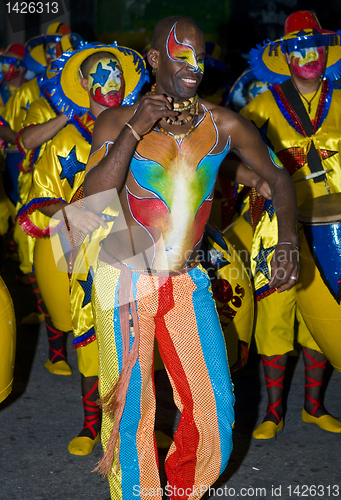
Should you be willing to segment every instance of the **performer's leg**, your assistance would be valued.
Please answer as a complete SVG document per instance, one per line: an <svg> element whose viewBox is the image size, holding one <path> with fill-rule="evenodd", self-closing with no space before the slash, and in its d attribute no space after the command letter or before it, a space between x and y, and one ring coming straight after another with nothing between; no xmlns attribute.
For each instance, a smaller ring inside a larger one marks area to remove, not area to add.
<svg viewBox="0 0 341 500"><path fill-rule="evenodd" d="M34 271L27 274L27 276L32 290L36 300L36 307L37 311L29 314L21 320L21 324L37 324L45 319L45 314L43 310L44 308L43 300L37 283Z"/></svg>
<svg viewBox="0 0 341 500"><path fill-rule="evenodd" d="M159 306L155 320L158 345L174 391L174 400L182 414L178 428L166 459L165 466L171 497L179 500L203 496L207 488L213 484L226 467L232 448L232 429L234 418L233 405L234 399L224 340L214 301L210 292L210 281L206 273L199 267L187 273L167 280L159 290Z"/></svg>
<svg viewBox="0 0 341 500"><path fill-rule="evenodd" d="M288 356L286 355L268 356L262 355L264 374L267 389L268 401L267 412L261 424L253 431L253 437L257 439L271 439L275 437L276 433L280 431L283 427L283 404L282 399L286 365Z"/></svg>
<svg viewBox="0 0 341 500"><path fill-rule="evenodd" d="M283 385L287 360L287 353L294 349L294 327L296 311L296 294L294 288L288 292L280 293L276 292L260 300L257 304L257 309L255 329L255 338L258 352L262 355L263 366L268 398L267 412L261 424L257 427L253 433L253 437L257 439L272 439L283 427L283 406L282 401L283 389Z"/></svg>
<svg viewBox="0 0 341 500"><path fill-rule="evenodd" d="M20 226L17 221L14 224L13 237L18 246L19 258L20 261L18 274L17 276L18 280L24 284L29 284L28 275L32 271L33 255L33 248L30 236L25 233Z"/></svg>
<svg viewBox="0 0 341 500"><path fill-rule="evenodd" d="M68 450L71 454L78 455L88 455L92 450L94 446L100 439L99 434L101 423L100 409L97 403L99 398L98 385L98 377L94 376L86 377L81 373L81 381L82 395L84 414L84 426L78 436L69 443Z"/></svg>
<svg viewBox="0 0 341 500"><path fill-rule="evenodd" d="M65 344L64 343L65 334L72 329L70 308L69 291L69 282L67 274L59 270L56 265L54 259L51 244L49 239L38 239L35 245L34 258L34 266L37 283L43 300L41 304L42 309L45 314L45 323L47 332L49 347L49 358L44 366L52 373L62 375L70 375L72 371L66 360Z"/></svg>
<svg viewBox="0 0 341 500"><path fill-rule="evenodd" d="M139 276L133 273L134 296L141 296L141 301L137 300L140 337L138 348L138 358L132 371L127 395L119 429L119 467L116 474L117 462L116 457L108 477L112 499L119 500L148 495L153 500L162 498L158 468L158 461L156 445L154 437L155 403L153 372L154 319L146 310L157 306L157 297L147 298L148 292L143 284L150 281L149 276L140 282ZM95 274L92 299L99 350L99 391L102 399L117 383L122 367L123 348L117 294L121 271L100 261ZM112 414L103 411L101 433L101 440L105 451L107 449L114 423ZM132 330L129 341L131 350L134 340ZM152 496L144 492L152 490L156 493Z"/></svg>
<svg viewBox="0 0 341 500"><path fill-rule="evenodd" d="M81 387L83 403L84 417L84 425L78 436L72 439L68 446L68 450L71 454L78 455L86 455L91 453L95 444L99 441L99 435L101 423L101 412L98 403L99 398L98 383L98 344L96 339L86 345L77 347L78 367L81 374Z"/></svg>
<svg viewBox="0 0 341 500"><path fill-rule="evenodd" d="M327 359L324 354L312 349L303 347L305 370L305 399L304 408L302 411L302 419L307 423L314 423L324 430L336 433L341 433L341 422L330 415L328 413L322 405L321 396L321 392L325 370L326 369Z"/></svg>

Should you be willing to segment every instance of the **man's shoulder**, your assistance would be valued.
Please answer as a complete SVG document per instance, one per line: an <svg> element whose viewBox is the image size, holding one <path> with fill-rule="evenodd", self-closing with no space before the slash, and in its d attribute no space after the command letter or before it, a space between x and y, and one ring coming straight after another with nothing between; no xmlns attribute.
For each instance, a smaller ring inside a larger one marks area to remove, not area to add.
<svg viewBox="0 0 341 500"><path fill-rule="evenodd" d="M96 121L96 123L106 123L110 122L119 123L124 120L133 115L137 105L130 106L118 106L113 108L109 108L101 112L99 116Z"/></svg>
<svg viewBox="0 0 341 500"><path fill-rule="evenodd" d="M96 120L93 135L93 142L95 145L102 144L107 141L115 141L120 132L124 126L132 117L136 109L137 105L131 106L120 106L107 109L100 113L100 114Z"/></svg>

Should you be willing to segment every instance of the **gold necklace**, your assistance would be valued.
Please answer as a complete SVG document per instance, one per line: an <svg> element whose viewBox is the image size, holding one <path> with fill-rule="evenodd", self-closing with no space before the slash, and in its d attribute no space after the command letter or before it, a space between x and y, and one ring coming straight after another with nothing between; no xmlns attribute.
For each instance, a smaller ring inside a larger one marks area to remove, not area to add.
<svg viewBox="0 0 341 500"><path fill-rule="evenodd" d="M170 133L161 127L159 127L160 132L167 136L169 136L176 140L180 140L184 138L190 134L194 129L195 128L195 124L193 124L186 133L180 134L174 134L174 135Z"/></svg>
<svg viewBox="0 0 341 500"><path fill-rule="evenodd" d="M178 110L185 111L191 109L197 103L199 95L197 93L196 95L181 103L173 103L173 108L174 110ZM153 84L151 88L151 92L150 92L152 95L156 93L156 84Z"/></svg>
<svg viewBox="0 0 341 500"><path fill-rule="evenodd" d="M179 121L175 121L167 117L165 121L170 125L180 126L185 124L195 117L194 116L198 114L199 110L199 105L197 101L196 104L195 108L193 107L188 116L185 118Z"/></svg>

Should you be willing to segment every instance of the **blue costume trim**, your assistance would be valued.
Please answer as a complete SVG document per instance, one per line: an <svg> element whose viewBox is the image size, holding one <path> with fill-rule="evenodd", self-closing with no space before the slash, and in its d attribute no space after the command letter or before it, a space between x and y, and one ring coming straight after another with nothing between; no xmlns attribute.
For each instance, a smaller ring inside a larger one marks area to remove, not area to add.
<svg viewBox="0 0 341 500"><path fill-rule="evenodd" d="M279 94L274 86L269 86L269 90L270 90L276 102L276 103L282 114L289 124L291 126L300 134L302 135L301 131L297 126L285 104L282 99L280 94ZM323 109L319 123L314 125L315 132L320 127L327 116L330 108L334 86L327 80L327 86L328 84L326 96L323 103Z"/></svg>
<svg viewBox="0 0 341 500"><path fill-rule="evenodd" d="M73 125L78 131L86 141L90 146L92 142L92 134L85 128L82 125L77 119L77 115L74 115L67 123L66 125ZM92 117L95 121L95 117L89 112L88 112Z"/></svg>
<svg viewBox="0 0 341 500"><path fill-rule="evenodd" d="M95 340L96 340L96 335L94 327L91 327L87 332L77 337L73 342L74 348L76 349L80 347L82 347L89 344Z"/></svg>
<svg viewBox="0 0 341 500"><path fill-rule="evenodd" d="M30 53L34 48L40 45L44 45L48 43L57 43L61 39L63 35L42 35L32 39L27 42L25 49L24 65L28 70L32 71L37 75L41 74L46 70L46 66L41 64L32 57Z"/></svg>
<svg viewBox="0 0 341 500"><path fill-rule="evenodd" d="M28 213L32 213L38 206L42 206L47 205L52 199L54 204L57 201L61 201L59 202L67 203L64 199L60 198L41 197L43 198L35 198L33 199L28 203L22 206L17 213L16 219L17 218L24 215L28 212ZM33 210L29 210L32 209L33 207Z"/></svg>
<svg viewBox="0 0 341 500"><path fill-rule="evenodd" d="M263 54L269 45L269 56L276 57L281 57L281 54L278 54L278 49L288 53L302 48L313 47L339 45L341 36L341 30L337 30L337 35L332 34L322 35L318 33L313 35L307 35L290 39L281 39L275 42L269 40L264 41L263 45L258 44L257 48L253 48L250 52L250 59L249 63L253 71L257 78L265 83L271 84L276 83L280 84L288 79L291 75L284 75L273 72L268 68L263 60ZM330 80L338 80L341 76L341 58L332 65L326 68L324 76Z"/></svg>

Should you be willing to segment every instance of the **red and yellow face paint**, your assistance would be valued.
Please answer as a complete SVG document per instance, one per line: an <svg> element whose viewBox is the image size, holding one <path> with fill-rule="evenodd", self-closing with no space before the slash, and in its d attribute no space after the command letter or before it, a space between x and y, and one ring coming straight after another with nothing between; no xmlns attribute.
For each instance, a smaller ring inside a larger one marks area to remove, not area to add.
<svg viewBox="0 0 341 500"><path fill-rule="evenodd" d="M290 66L294 74L303 79L310 79L319 77L323 72L325 64L325 51L324 47L310 47L294 51L289 54Z"/></svg>
<svg viewBox="0 0 341 500"><path fill-rule="evenodd" d="M202 74L204 71L204 62L202 61L198 62L195 50L191 45L184 44L178 41L175 32L176 22L171 30L167 39L166 46L167 54L172 61L183 62L189 65L196 72L200 71Z"/></svg>
<svg viewBox="0 0 341 500"><path fill-rule="evenodd" d="M119 106L122 102L124 95L124 82L122 70L117 59L113 57L114 58L104 58L96 62L91 68L89 72L88 82L88 86L91 96L97 103L106 107L112 107Z"/></svg>
<svg viewBox="0 0 341 500"><path fill-rule="evenodd" d="M14 57L5 56L1 55L0 58L0 71L2 75L2 80L5 81L9 81L19 76L21 72L22 64L22 62L18 59Z"/></svg>

